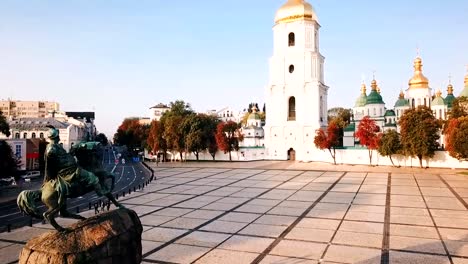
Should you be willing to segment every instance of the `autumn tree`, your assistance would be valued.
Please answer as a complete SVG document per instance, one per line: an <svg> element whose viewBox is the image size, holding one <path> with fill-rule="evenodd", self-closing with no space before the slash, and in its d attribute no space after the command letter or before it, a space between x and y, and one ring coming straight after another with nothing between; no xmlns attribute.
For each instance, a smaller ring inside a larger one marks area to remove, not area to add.
<svg viewBox="0 0 468 264"><path fill-rule="evenodd" d="M379 138L379 132L380 130L375 121L371 119L370 118L369 116L365 116L359 123L357 133L356 131L356 136L359 140L361 145L366 147L368 149L369 157L370 164L372 165L372 158L373 150L377 149L378 148Z"/></svg>
<svg viewBox="0 0 468 264"><path fill-rule="evenodd" d="M0 133L1 133L8 137L10 136L10 128L5 116L3 114L1 110L0 113Z"/></svg>
<svg viewBox="0 0 468 264"><path fill-rule="evenodd" d="M243 140L243 136L240 131L240 125L232 121L222 122L218 124L217 128L216 137L216 141L219 148L221 150L225 153L229 153L229 160L232 162L231 151L235 151L239 150L239 142Z"/></svg>
<svg viewBox="0 0 468 264"><path fill-rule="evenodd" d="M114 142L118 145L124 145L133 151L135 149L141 149L146 147L146 140L148 136L149 130L149 125L144 125L140 123L138 118L126 118L118 128L117 132L114 136Z"/></svg>
<svg viewBox="0 0 468 264"><path fill-rule="evenodd" d="M352 111L351 109L347 109L340 107L336 107L328 110L328 122L335 122L338 126L338 127L342 129L349 125L351 120L352 115Z"/></svg>
<svg viewBox="0 0 468 264"><path fill-rule="evenodd" d="M391 129L386 131L385 131L380 138L380 141L378 145L378 153L383 156L388 156L393 166L395 166L395 165L392 159L392 155L398 154L401 150L400 135L396 130Z"/></svg>
<svg viewBox="0 0 468 264"><path fill-rule="evenodd" d="M453 102L452 108L449 114L449 116L452 120L452 118L457 118L465 116L468 116L468 98L463 96L462 97L456 98Z"/></svg>
<svg viewBox="0 0 468 264"><path fill-rule="evenodd" d="M326 131L325 130L321 128L318 130L314 139L314 143L316 147L322 150L327 149L332 157L335 165L336 165L336 147L339 146L340 140L339 141L340 135L340 130L338 126L335 122L332 121L332 122L328 124Z"/></svg>
<svg viewBox="0 0 468 264"><path fill-rule="evenodd" d="M164 132L164 128L163 123L159 122L161 121L154 120L151 123L147 141L147 149L153 152L153 156L154 154L158 155L161 151L162 155L162 160L164 161L166 160L166 156L167 150L168 150L166 141L164 137L163 138Z"/></svg>
<svg viewBox="0 0 468 264"><path fill-rule="evenodd" d="M464 116L456 118L450 118L446 131L445 137L446 149L451 156L459 160L468 160L468 116Z"/></svg>
<svg viewBox="0 0 468 264"><path fill-rule="evenodd" d="M440 138L439 133L441 126L441 122L434 117L431 109L425 106L419 106L418 108L405 111L399 121L401 134L401 144L403 153L412 157L418 157L420 165L422 169L422 158L432 158L439 146L438 139Z"/></svg>

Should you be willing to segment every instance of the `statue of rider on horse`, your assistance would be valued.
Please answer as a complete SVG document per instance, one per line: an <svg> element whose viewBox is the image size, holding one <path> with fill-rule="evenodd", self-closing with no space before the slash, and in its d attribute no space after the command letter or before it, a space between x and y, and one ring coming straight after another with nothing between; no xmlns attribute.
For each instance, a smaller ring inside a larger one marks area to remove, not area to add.
<svg viewBox="0 0 468 264"><path fill-rule="evenodd" d="M46 219L56 230L61 231L66 230L55 221L55 218L59 212L62 217L78 219L85 219L84 217L68 212L66 206L66 202L67 198L76 198L94 190L98 196L105 196L117 207L121 208L124 206L117 202L111 193L114 187L114 175L102 169L98 160L97 162L96 148L101 143L95 142L91 142L81 143L73 146L68 154L60 143L59 130L51 126L48 132L48 136L50 143L47 147L45 153L45 175L43 184L41 189L33 191L30 190L22 191L17 198L17 203L21 211L34 217L41 219ZM41 214L34 204L41 200L48 207L47 211ZM75 158L72 154L76 155L78 162ZM109 187L108 179L111 182Z"/></svg>

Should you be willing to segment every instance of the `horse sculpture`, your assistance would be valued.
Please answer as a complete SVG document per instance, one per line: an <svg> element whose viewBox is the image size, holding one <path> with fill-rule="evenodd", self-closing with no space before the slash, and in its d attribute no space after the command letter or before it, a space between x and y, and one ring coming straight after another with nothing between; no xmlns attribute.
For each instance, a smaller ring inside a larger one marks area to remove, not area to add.
<svg viewBox="0 0 468 264"><path fill-rule="evenodd" d="M114 187L115 179L113 174L106 171L102 168L98 156L98 148L100 143L96 142L89 142L77 144L67 153L59 143L60 140L57 129L50 127L48 138L52 141L47 147L45 154L45 160L46 164L44 182L40 190L26 190L21 192L16 200L20 211L37 218L47 220L57 231L64 231L65 229L57 223L55 219L58 213L63 217L83 220L85 218L79 215L67 211L66 202L67 198L74 198L82 196L94 190L100 196L106 196L116 207L123 208L123 205L117 202L111 193ZM49 209L42 214L37 208L36 203L41 200ZM77 157L77 162L73 155Z"/></svg>

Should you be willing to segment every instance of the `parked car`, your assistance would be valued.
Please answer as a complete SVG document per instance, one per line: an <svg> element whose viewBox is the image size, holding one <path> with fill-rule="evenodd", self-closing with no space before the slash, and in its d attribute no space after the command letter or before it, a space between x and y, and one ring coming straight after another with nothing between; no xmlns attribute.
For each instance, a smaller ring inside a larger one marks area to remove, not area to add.
<svg viewBox="0 0 468 264"><path fill-rule="evenodd" d="M26 179L30 179L37 178L41 176L39 171L28 171L27 173L21 176L21 178Z"/></svg>
<svg viewBox="0 0 468 264"><path fill-rule="evenodd" d="M0 186L5 186L16 185L16 183L14 179L14 177L10 177L6 178L0 178Z"/></svg>

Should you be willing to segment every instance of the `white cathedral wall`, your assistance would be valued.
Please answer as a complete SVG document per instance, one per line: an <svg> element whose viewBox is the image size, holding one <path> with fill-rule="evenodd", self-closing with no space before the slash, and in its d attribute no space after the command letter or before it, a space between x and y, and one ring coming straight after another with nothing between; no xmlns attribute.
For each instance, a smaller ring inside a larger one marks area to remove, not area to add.
<svg viewBox="0 0 468 264"><path fill-rule="evenodd" d="M432 99L432 89L430 88L411 88L413 89L408 89L408 93L407 91L409 101L411 106L412 106L412 102L413 98L414 100L415 107L422 105L424 105L424 98L426 101L426 106L430 106Z"/></svg>

